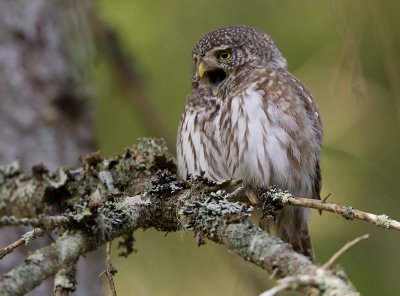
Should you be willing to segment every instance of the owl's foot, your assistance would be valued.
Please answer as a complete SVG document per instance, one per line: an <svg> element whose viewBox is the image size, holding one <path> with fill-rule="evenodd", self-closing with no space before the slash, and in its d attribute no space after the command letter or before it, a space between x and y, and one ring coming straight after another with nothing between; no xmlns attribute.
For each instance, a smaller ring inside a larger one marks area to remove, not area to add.
<svg viewBox="0 0 400 296"><path fill-rule="evenodd" d="M219 190L225 190L232 193L242 186L239 186L242 184L242 180L228 179L224 180L221 180L216 182L215 181L213 185L209 187L209 192Z"/></svg>

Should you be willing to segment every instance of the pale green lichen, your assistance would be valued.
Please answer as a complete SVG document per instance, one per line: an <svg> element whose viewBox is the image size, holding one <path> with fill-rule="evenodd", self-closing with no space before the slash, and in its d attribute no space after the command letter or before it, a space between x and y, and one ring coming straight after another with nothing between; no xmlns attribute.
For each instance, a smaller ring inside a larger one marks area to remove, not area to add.
<svg viewBox="0 0 400 296"><path fill-rule="evenodd" d="M89 197L91 203L95 204L99 204L101 201L102 200L102 196L100 192L99 188L95 188L97 189L93 192L92 193Z"/></svg>
<svg viewBox="0 0 400 296"><path fill-rule="evenodd" d="M32 230L22 235L21 239L24 241L25 245L26 245L30 242L36 238L37 238L37 230L35 229L33 230Z"/></svg>
<svg viewBox="0 0 400 296"><path fill-rule="evenodd" d="M61 287L65 289L73 291L75 290L75 286L74 284L69 278L66 274L57 274L56 278L55 276L54 285L56 287Z"/></svg>
<svg viewBox="0 0 400 296"><path fill-rule="evenodd" d="M127 197L123 203L124 204L118 205L117 204L117 209L122 209L128 213L129 224L134 225L140 216L140 212L138 206L143 205L149 205L150 201L143 198L141 195L131 197Z"/></svg>
<svg viewBox="0 0 400 296"><path fill-rule="evenodd" d="M12 163L4 165L0 165L0 172L6 177L12 177L19 173L20 173L20 165L18 161L13 161Z"/></svg>
<svg viewBox="0 0 400 296"><path fill-rule="evenodd" d="M118 194L119 192L119 190L118 189L114 187L114 181L112 176L110 172L108 171L100 171L98 175L100 180L107 188L110 192L112 194Z"/></svg>
<svg viewBox="0 0 400 296"><path fill-rule="evenodd" d="M40 252L35 252L29 256L27 260L32 263L39 263L45 259L45 254Z"/></svg>
<svg viewBox="0 0 400 296"><path fill-rule="evenodd" d="M17 176L20 172L20 167L19 162L15 161L11 163L6 165L0 165L0 186L1 184L0 192L0 210L2 209L6 209L9 204L9 200L14 194L15 196L15 190L18 189L18 184L11 178Z"/></svg>
<svg viewBox="0 0 400 296"><path fill-rule="evenodd" d="M33 197L37 189L37 184L33 183L34 182L30 182L25 185L27 186L21 186L16 189L15 193L21 201L24 201L29 202Z"/></svg>
<svg viewBox="0 0 400 296"><path fill-rule="evenodd" d="M4 216L0 218L0 224L9 225L13 225L17 223L18 221L18 219L16 217L12 216Z"/></svg>
<svg viewBox="0 0 400 296"><path fill-rule="evenodd" d="M184 226L184 228L199 231L199 233L206 232L208 237L212 238L218 235L219 228L223 225L221 218L225 218L228 219L232 217L238 217L237 221L241 221L250 217L252 210L252 208L240 202L230 202L227 198L228 194L224 190L219 190L216 192L211 192L206 199L192 201L187 203L179 210L178 214L188 218L188 220ZM232 219L232 223L234 223Z"/></svg>
<svg viewBox="0 0 400 296"><path fill-rule="evenodd" d="M75 291L76 289L76 280L75 278L76 274L76 270L75 266L70 268L64 268L59 271L58 272L55 277L54 282L54 287L61 287L65 290L71 291Z"/></svg>
<svg viewBox="0 0 400 296"><path fill-rule="evenodd" d="M376 218L375 224L380 227L386 228L390 228L390 217L384 214L380 215L377 215Z"/></svg>
<svg viewBox="0 0 400 296"><path fill-rule="evenodd" d="M75 221L79 222L83 220L88 217L92 216L92 213L90 209L86 207L83 206L75 207L78 208L74 214L73 213L72 217Z"/></svg>

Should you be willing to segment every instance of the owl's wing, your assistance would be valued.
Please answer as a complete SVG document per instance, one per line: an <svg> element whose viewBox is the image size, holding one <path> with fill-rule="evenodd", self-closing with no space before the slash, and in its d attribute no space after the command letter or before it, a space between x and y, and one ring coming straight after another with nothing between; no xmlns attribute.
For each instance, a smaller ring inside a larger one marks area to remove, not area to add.
<svg viewBox="0 0 400 296"><path fill-rule="evenodd" d="M293 90L294 92L302 102L305 107L306 112L309 118L311 119L317 142L321 150L323 134L323 127L317 103L311 94L303 84L295 77L291 75L287 75L285 76L292 81L296 86ZM317 161L315 165L315 172L313 185L313 199L320 199L320 194L322 183L321 177L321 173L319 159L319 154Z"/></svg>
<svg viewBox="0 0 400 296"><path fill-rule="evenodd" d="M299 125L296 129L301 128L302 137L297 136L296 140L304 143L299 143L300 147L306 142L308 146L307 153L313 153L315 157L312 157L314 163L310 164L311 197L315 199L320 199L321 181L321 174L319 161L321 149L323 133L323 128L317 104L311 94L299 80L286 71L284 71L278 74L277 83L281 85L282 96L290 98L292 105L296 110L291 110ZM286 207L282 211L278 221L278 227L277 232L279 237L288 242L292 245L294 249L310 257L312 261L315 261L314 253L305 216L306 210L301 208L291 208Z"/></svg>
<svg viewBox="0 0 400 296"><path fill-rule="evenodd" d="M315 173L315 177L313 191L313 198L316 199L320 200L320 193L322 184L322 180L321 176L319 160L316 164Z"/></svg>

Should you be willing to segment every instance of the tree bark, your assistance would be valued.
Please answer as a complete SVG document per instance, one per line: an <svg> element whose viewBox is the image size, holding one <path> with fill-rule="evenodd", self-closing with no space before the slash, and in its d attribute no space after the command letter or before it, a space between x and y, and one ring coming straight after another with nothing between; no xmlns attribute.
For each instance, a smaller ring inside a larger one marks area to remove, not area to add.
<svg viewBox="0 0 400 296"><path fill-rule="evenodd" d="M34 165L44 162L49 169L64 165L76 165L79 156L93 150L96 146L93 131L93 115L87 83L84 78L84 68L87 63L92 46L90 28L91 1L87 0L62 1L58 0L49 1L43 0L0 0L0 164L18 160L23 168L27 169ZM95 258L80 265L78 273L80 291L76 294L87 295L100 295L102 286L95 273L100 270L102 261ZM4 273L25 259L29 248L21 248L0 262L0 272ZM6 245L18 239L27 229L11 227L0 231L0 245ZM47 281L44 285L28 295L53 295L53 282Z"/></svg>

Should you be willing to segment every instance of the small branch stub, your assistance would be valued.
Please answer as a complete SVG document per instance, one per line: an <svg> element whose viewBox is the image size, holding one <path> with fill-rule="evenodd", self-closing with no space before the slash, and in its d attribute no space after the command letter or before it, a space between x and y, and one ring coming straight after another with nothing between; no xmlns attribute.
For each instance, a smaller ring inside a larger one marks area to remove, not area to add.
<svg viewBox="0 0 400 296"><path fill-rule="evenodd" d="M369 238L369 234L365 234L352 240L347 243L332 256L321 268L330 269L340 256L341 256L346 252L357 244L364 240Z"/></svg>

